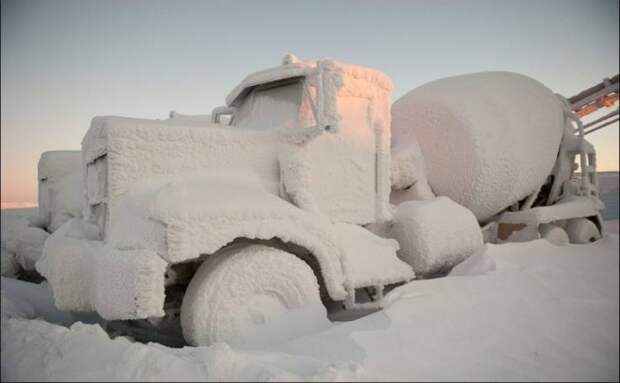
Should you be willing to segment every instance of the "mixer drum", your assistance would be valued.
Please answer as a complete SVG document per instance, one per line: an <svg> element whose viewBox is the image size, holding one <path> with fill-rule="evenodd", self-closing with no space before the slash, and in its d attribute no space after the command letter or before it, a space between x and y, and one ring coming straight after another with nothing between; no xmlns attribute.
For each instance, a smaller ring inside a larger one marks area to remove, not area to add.
<svg viewBox="0 0 620 383"><path fill-rule="evenodd" d="M402 145L416 137L425 158L427 177L435 194L447 196L471 210L479 221L484 222L507 207L536 191L546 180L554 165L565 125L565 120L561 103L552 91L534 79L518 74L506 72L483 72L440 79L418 87L397 100L392 107L392 145Z"/></svg>

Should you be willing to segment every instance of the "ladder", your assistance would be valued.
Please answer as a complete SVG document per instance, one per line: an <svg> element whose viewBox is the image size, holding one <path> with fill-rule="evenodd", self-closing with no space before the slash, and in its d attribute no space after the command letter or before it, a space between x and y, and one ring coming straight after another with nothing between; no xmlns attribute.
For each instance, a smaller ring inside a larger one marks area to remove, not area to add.
<svg viewBox="0 0 620 383"><path fill-rule="evenodd" d="M578 139L578 147L574 154L579 155L579 166L580 170L578 194L589 197L598 197L598 175L596 169L596 154L591 144L585 140L585 135L597 131L618 121L619 108L609 113L588 123L584 123L582 119L602 108L613 107L619 100L619 74L610 78L606 78L601 82L567 99L562 98L567 118L574 123L573 132Z"/></svg>
<svg viewBox="0 0 620 383"><path fill-rule="evenodd" d="M606 78L601 82L567 99L571 109L580 119L605 107L612 107L619 101L619 76L618 74L610 78ZM583 134L586 135L610 125L618 121L619 108L595 120L583 125Z"/></svg>

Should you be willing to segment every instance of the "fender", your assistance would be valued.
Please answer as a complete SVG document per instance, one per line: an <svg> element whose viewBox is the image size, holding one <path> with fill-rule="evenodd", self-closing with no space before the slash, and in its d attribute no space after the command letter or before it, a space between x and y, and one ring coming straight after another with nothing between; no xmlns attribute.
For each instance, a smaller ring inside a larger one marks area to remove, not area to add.
<svg viewBox="0 0 620 383"><path fill-rule="evenodd" d="M312 253L320 267L327 291L333 300L346 299L345 276L342 265L343 249L332 229L333 225L325 217L307 212L282 199L252 176L238 174L234 176L198 176L190 180L186 178L170 181L157 189L128 194L117 210L117 230L111 230L107 244L117 249L146 247L155 250L166 262L173 264L193 260L205 254L212 254L238 238L268 240L274 238L303 247ZM132 236L142 230L144 240L127 244L127 232L130 227Z"/></svg>

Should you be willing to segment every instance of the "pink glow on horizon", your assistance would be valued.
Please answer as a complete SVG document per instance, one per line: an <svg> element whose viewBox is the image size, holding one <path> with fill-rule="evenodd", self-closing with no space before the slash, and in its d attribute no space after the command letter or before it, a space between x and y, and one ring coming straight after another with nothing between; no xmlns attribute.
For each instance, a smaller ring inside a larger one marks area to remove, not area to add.
<svg viewBox="0 0 620 383"><path fill-rule="evenodd" d="M34 208L38 207L37 203L29 202L0 202L0 209L11 209L30 208Z"/></svg>

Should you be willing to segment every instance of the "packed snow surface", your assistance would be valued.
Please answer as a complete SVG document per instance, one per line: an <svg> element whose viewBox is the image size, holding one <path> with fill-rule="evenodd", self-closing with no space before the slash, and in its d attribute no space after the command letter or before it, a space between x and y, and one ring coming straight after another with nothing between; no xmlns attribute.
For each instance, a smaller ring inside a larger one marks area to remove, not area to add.
<svg viewBox="0 0 620 383"><path fill-rule="evenodd" d="M605 209L602 213L603 220L618 220L620 217L620 185L618 181L618 172L598 172L599 188L599 192L600 198L605 205Z"/></svg>
<svg viewBox="0 0 620 383"><path fill-rule="evenodd" d="M613 234L592 245L555 246L544 240L500 245L487 245L486 251L473 255L454 269L448 277L414 281L390 292L386 297L388 304L383 310L351 322L335 323L323 330L288 342L270 345L260 350L244 351L222 342L208 347L169 348L155 343L143 344L126 337L111 338L94 319L60 312L53 306L50 289L44 284L38 285L2 278L2 336L1 361L2 380L198 380L320 380L591 380L617 381L619 377L618 237ZM11 222L3 212L2 226Z"/></svg>
<svg viewBox="0 0 620 383"><path fill-rule="evenodd" d="M533 193L543 184L553 168L565 124L562 106L552 91L533 79L518 74L506 72L487 72L450 77L430 82L411 91L396 101L392 107L392 141L404 146L410 140L417 139L423 153L428 179L434 194L447 196L473 211L479 221L485 221L512 204Z"/></svg>

